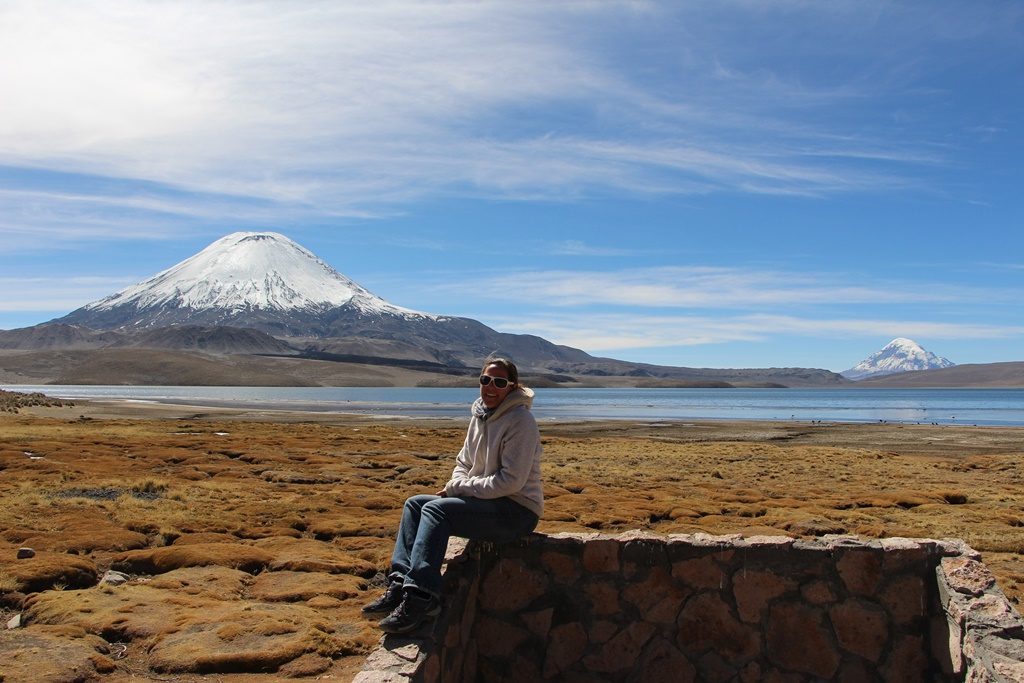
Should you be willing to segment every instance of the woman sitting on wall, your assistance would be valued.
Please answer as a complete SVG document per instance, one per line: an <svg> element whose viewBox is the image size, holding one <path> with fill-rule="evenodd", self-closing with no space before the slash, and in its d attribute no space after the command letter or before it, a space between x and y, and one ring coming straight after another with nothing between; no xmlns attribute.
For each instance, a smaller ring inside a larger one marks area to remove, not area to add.
<svg viewBox="0 0 1024 683"><path fill-rule="evenodd" d="M392 557L388 585L383 595L363 608L364 614L389 613L378 625L388 633L406 633L439 613L442 584L441 566L450 536L505 543L533 531L543 510L543 499L540 468L542 450L538 428L530 410L534 394L532 390L520 385L516 366L509 360L497 358L486 361L480 376L480 396L472 405L472 415L463 447L458 455L452 477L435 495L420 494L406 500Z"/></svg>

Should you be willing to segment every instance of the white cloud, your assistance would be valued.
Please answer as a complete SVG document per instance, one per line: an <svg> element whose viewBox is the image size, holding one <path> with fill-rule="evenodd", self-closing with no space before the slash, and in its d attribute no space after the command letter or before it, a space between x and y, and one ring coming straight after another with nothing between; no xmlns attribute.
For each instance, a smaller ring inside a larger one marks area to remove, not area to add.
<svg viewBox="0 0 1024 683"><path fill-rule="evenodd" d="M625 256L638 253L638 250L615 247L607 247L588 244L579 240L565 240L549 244L543 246L544 253L566 256L585 256L608 257Z"/></svg>
<svg viewBox="0 0 1024 683"><path fill-rule="evenodd" d="M758 308L766 306L921 303L992 299L993 292L925 283L891 283L875 282L869 286L848 283L838 275L753 270L721 267L679 266L610 271L526 271L493 278L482 277L474 281L472 292L496 299L516 300L525 304L561 307L596 306L620 306L654 308ZM1013 293L1001 293L994 296L1003 300ZM464 285L452 285L454 289L467 289Z"/></svg>
<svg viewBox="0 0 1024 683"><path fill-rule="evenodd" d="M696 316L657 316L637 314L586 314L572 312L554 317L513 318L488 322L501 331L540 335L554 342L584 349L590 352L603 353L634 349L648 349L719 344L733 342L757 342L788 335L820 339L860 337L870 338L906 336L914 338L975 340L980 339L1010 339L1024 337L1024 327L977 324L965 324L904 319L826 319L773 315L728 316L720 317Z"/></svg>
<svg viewBox="0 0 1024 683"><path fill-rule="evenodd" d="M207 194L199 199L166 196L149 209L199 215L230 212L230 206L209 199L217 193L283 203L281 210L364 216L385 206L443 191L511 198L567 199L599 189L625 193L704 193L720 190L780 194L816 194L906 185L887 162L932 163L935 153L884 139L854 139L840 128L808 121L795 105L813 110L873 94L864 86L810 85L763 68L745 72L715 62L721 36L699 38L702 6L670 8L642 3L440 2L383 1L374 3L185 1L173 2L13 0L0 6L0 63L19 65L0 71L0 164L151 181ZM677 66L657 83L636 77L647 70L631 43L660 33L657 50ZM679 36L659 32L680 11ZM138 200L127 194L119 198L132 207Z"/></svg>
<svg viewBox="0 0 1024 683"><path fill-rule="evenodd" d="M114 278L85 276L65 278L26 278L0 277L0 312L17 312L56 311L62 314L104 297L133 283L136 279L129 277L120 277Z"/></svg>

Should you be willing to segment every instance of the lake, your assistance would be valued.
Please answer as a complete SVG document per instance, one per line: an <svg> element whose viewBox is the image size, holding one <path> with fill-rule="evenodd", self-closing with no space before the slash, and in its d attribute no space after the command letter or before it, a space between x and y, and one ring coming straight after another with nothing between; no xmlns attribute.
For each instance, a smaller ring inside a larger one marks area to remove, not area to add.
<svg viewBox="0 0 1024 683"><path fill-rule="evenodd" d="M538 389L533 411L539 420L621 419L635 421L694 420L770 420L921 423L1024 426L1024 389L847 389L825 388L762 389L554 389ZM244 408L277 409L410 417L460 417L468 414L468 406L479 392L474 388L221 387L5 385L1 389L26 392L39 391L59 398L122 400Z"/></svg>

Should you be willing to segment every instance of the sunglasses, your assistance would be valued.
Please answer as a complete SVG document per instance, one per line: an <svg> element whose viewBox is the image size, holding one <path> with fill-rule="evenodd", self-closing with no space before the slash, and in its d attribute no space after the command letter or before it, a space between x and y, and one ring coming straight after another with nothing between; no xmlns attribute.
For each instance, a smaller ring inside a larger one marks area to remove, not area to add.
<svg viewBox="0 0 1024 683"><path fill-rule="evenodd" d="M481 375L478 380L482 386L486 386L493 381L495 388L502 389L508 386L511 382L511 380L504 378L488 376L489 375Z"/></svg>

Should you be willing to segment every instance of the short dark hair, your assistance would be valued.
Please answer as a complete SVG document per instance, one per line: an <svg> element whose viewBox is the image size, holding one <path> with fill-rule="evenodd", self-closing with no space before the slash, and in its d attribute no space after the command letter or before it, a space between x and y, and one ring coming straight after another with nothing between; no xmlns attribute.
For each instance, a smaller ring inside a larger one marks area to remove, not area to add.
<svg viewBox="0 0 1024 683"><path fill-rule="evenodd" d="M481 370L481 374L488 367L492 365L496 365L505 369L509 379L512 384L519 385L519 374L515 363L508 359L500 357L493 357L486 360Z"/></svg>

